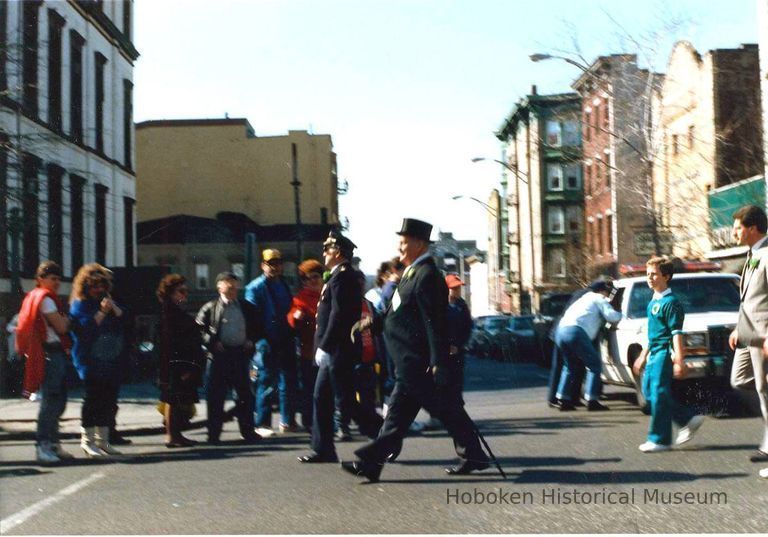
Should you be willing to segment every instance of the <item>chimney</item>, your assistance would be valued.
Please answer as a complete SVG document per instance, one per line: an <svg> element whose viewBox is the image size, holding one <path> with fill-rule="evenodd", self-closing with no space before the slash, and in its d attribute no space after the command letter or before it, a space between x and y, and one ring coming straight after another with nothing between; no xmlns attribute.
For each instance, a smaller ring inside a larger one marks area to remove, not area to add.
<svg viewBox="0 0 768 537"><path fill-rule="evenodd" d="M537 87L534 83L531 87L531 95L536 96L537 94Z"/></svg>

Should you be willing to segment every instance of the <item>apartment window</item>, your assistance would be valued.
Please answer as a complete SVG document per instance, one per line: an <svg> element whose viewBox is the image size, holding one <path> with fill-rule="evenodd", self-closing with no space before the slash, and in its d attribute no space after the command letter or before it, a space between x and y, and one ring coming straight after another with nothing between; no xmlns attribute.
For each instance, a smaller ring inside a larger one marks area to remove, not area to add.
<svg viewBox="0 0 768 537"><path fill-rule="evenodd" d="M74 141L80 143L83 141L83 48L86 41L75 31L71 29L70 37L70 134Z"/></svg>
<svg viewBox="0 0 768 537"><path fill-rule="evenodd" d="M564 167L565 173L565 185L567 189L572 190L578 190L580 187L580 182L579 178L580 172L580 166L576 164L569 164Z"/></svg>
<svg viewBox="0 0 768 537"><path fill-rule="evenodd" d="M580 138L579 133L580 129L577 121L564 121L562 124L563 139L562 141L563 145L568 146L575 146L579 145Z"/></svg>
<svg viewBox="0 0 768 537"><path fill-rule="evenodd" d="M548 120L546 123L546 141L547 145L555 147L559 147L561 144L561 127L559 121L553 120Z"/></svg>
<svg viewBox="0 0 768 537"><path fill-rule="evenodd" d="M72 271L73 275L84 263L84 225L83 221L84 205L84 193L85 179L74 175L70 175L70 220L71 250Z"/></svg>
<svg viewBox="0 0 768 537"><path fill-rule="evenodd" d="M693 149L695 144L695 127L692 125L688 127L688 147L689 149Z"/></svg>
<svg viewBox="0 0 768 537"><path fill-rule="evenodd" d="M673 134L672 137L672 151L673 155L678 155L679 151L679 147L678 143L679 143L677 134Z"/></svg>
<svg viewBox="0 0 768 537"><path fill-rule="evenodd" d="M23 47L22 60L23 64L22 81L23 90L22 97L22 106L25 113L33 118L38 116L38 59L39 7L42 2L35 0L23 2Z"/></svg>
<svg viewBox="0 0 768 537"><path fill-rule="evenodd" d="M7 90L7 77L6 66L8 45L7 24L8 2L0 2L0 91L4 91Z"/></svg>
<svg viewBox="0 0 768 537"><path fill-rule="evenodd" d="M595 230L596 236L596 251L600 256L604 252L603 243L604 245L603 236L603 220L602 215L598 215L596 222Z"/></svg>
<svg viewBox="0 0 768 537"><path fill-rule="evenodd" d="M105 84L104 76L105 74L105 66L108 59L100 53L96 52L95 55L95 138L95 149L100 153L104 153L104 112Z"/></svg>
<svg viewBox="0 0 768 537"><path fill-rule="evenodd" d="M591 163L592 162L588 161L584 163L585 185L585 195L591 195L592 191L592 182L591 167Z"/></svg>
<svg viewBox="0 0 768 537"><path fill-rule="evenodd" d="M561 278L566 276L566 260L564 251L560 249L551 249L549 252L549 256L550 272L553 277L559 277Z"/></svg>
<svg viewBox="0 0 768 537"><path fill-rule="evenodd" d="M564 234L564 211L562 207L558 207L550 207L548 211L548 233L553 234Z"/></svg>
<svg viewBox="0 0 768 537"><path fill-rule="evenodd" d="M132 139L131 139L133 120L132 113L133 113L132 100L133 85L130 80L124 79L123 82L124 96L123 125L124 147L124 161L125 165L128 169L132 169Z"/></svg>
<svg viewBox="0 0 768 537"><path fill-rule="evenodd" d="M553 191L563 191L563 186L562 169L560 165L550 164L547 167L548 190Z"/></svg>
<svg viewBox="0 0 768 537"><path fill-rule="evenodd" d="M595 106L593 107L594 117L594 124L596 131L601 124L602 115L601 110L602 107L597 104L600 100L596 99L592 102Z"/></svg>
<svg viewBox="0 0 768 537"><path fill-rule="evenodd" d="M122 11L123 19L123 33L130 41L131 37L131 16L132 0L123 0L123 13Z"/></svg>
<svg viewBox="0 0 768 537"><path fill-rule="evenodd" d="M52 130L59 132L62 130L62 35L64 24L64 19L53 10L49 9L48 16L48 122Z"/></svg>
<svg viewBox="0 0 768 537"><path fill-rule="evenodd" d="M48 258L62 265L63 259L63 221L62 178L64 173L64 169L54 164L47 165L48 193L47 207L48 213L48 243L49 247Z"/></svg>
<svg viewBox="0 0 768 537"><path fill-rule="evenodd" d="M583 134L585 142L591 140L591 113L588 111L586 111L583 116Z"/></svg>
<svg viewBox="0 0 768 537"><path fill-rule="evenodd" d="M606 221L607 245L607 252L612 255L613 249L613 215L608 214L610 215L606 215L605 221Z"/></svg>
<svg viewBox="0 0 768 537"><path fill-rule="evenodd" d="M124 221L125 258L125 266L130 267L134 266L134 212L135 200L129 197L123 197Z"/></svg>
<svg viewBox="0 0 768 537"><path fill-rule="evenodd" d="M6 146L8 139L6 134L0 132L0 229L8 230L8 152ZM8 271L9 266L8 259L8 244L6 236L0 236L0 275L5 275Z"/></svg>
<svg viewBox="0 0 768 537"><path fill-rule="evenodd" d="M320 207L321 224L325 225L328 224L328 209L324 207Z"/></svg>
<svg viewBox="0 0 768 537"><path fill-rule="evenodd" d="M581 209L576 206L572 206L567 208L566 213L566 218L568 225L568 231L571 233L578 233L581 228L581 222L582 216Z"/></svg>
<svg viewBox="0 0 768 537"><path fill-rule="evenodd" d="M607 101L604 103L602 119L603 120L602 125L604 129L608 130L610 125L609 103Z"/></svg>
<svg viewBox="0 0 768 537"><path fill-rule="evenodd" d="M98 263L106 265L107 223L106 200L109 188L100 184L94 184L95 194L95 230L96 260Z"/></svg>
<svg viewBox="0 0 768 537"><path fill-rule="evenodd" d="M604 170L604 176L606 188L609 189L611 188L611 168L607 160L605 160L604 162L603 160ZM607 159L607 154L606 157Z"/></svg>
<svg viewBox="0 0 768 537"><path fill-rule="evenodd" d="M41 160L34 156L26 154L22 158L22 175L23 179L22 194L23 243L22 270L25 275L31 276L35 273L39 260L39 208L38 204L39 188L38 172Z"/></svg>
<svg viewBox="0 0 768 537"><path fill-rule="evenodd" d="M202 290L207 290L209 287L209 265L204 263L196 263L195 266L195 276L196 288Z"/></svg>

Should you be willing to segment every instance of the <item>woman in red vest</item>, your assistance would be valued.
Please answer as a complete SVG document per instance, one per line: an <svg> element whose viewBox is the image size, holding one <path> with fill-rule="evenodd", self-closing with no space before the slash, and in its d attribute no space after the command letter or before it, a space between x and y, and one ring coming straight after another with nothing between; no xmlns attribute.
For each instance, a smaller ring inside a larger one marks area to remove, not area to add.
<svg viewBox="0 0 768 537"><path fill-rule="evenodd" d="M292 306L287 315L288 322L297 334L300 360L301 402L300 410L303 428L310 430L313 418L313 392L318 369L314 359L314 341L317 307L323 285L323 275L324 267L320 262L313 259L307 259L298 266L299 275L302 282L302 287L292 301Z"/></svg>

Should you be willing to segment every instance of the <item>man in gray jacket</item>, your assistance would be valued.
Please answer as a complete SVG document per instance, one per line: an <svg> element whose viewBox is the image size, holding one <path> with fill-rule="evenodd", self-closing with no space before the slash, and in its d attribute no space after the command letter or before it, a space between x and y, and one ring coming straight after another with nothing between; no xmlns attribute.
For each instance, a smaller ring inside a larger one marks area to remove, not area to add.
<svg viewBox="0 0 768 537"><path fill-rule="evenodd" d="M739 245L749 246L746 262L742 270L741 285L741 301L737 326L730 336L729 341L731 349L735 350L731 376L731 383L734 388L744 389L753 383L758 394L763 421L763 438L758 450L749 458L753 462L761 462L768 461L768 389L766 359L763 348L768 330L768 238L766 234L768 227L768 219L765 212L759 207L751 205L740 208L733 216L734 220L733 230L735 238Z"/></svg>

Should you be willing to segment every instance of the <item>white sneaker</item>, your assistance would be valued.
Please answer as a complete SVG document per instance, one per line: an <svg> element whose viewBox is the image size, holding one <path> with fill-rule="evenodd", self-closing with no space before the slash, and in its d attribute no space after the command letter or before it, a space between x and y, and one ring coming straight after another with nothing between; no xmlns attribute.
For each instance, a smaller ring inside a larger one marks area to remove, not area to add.
<svg viewBox="0 0 768 537"><path fill-rule="evenodd" d="M52 444L52 450L57 457L61 460L71 460L75 458L72 454L66 451L62 448L61 444Z"/></svg>
<svg viewBox="0 0 768 537"><path fill-rule="evenodd" d="M704 415L696 415L690 419L688 423L683 427L679 431L675 441L675 445L681 445L691 440L704 421Z"/></svg>
<svg viewBox="0 0 768 537"><path fill-rule="evenodd" d="M768 467L759 471L759 475L761 478L768 479Z"/></svg>
<svg viewBox="0 0 768 537"><path fill-rule="evenodd" d="M44 465L51 464L56 464L62 461L60 459L53 450L50 444L46 442L43 442L36 447L36 456L37 462Z"/></svg>
<svg viewBox="0 0 768 537"><path fill-rule="evenodd" d="M275 432L272 428L268 427L257 427L256 429L255 427L255 432L264 438L270 437L275 434Z"/></svg>
<svg viewBox="0 0 768 537"><path fill-rule="evenodd" d="M667 445L659 444L649 441L644 442L646 443L641 444L638 448L641 452L648 453L666 451L671 449L671 447Z"/></svg>

